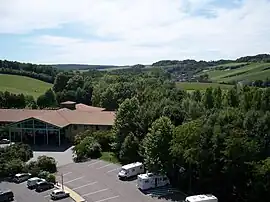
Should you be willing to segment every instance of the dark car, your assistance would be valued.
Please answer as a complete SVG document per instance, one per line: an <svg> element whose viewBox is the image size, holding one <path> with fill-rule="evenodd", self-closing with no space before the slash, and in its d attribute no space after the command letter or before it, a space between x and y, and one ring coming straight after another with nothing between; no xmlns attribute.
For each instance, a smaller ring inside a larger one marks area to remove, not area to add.
<svg viewBox="0 0 270 202"><path fill-rule="evenodd" d="M36 186L36 191L39 192L40 192L54 188L54 184L46 181L40 181L42 182L38 182Z"/></svg>
<svg viewBox="0 0 270 202"><path fill-rule="evenodd" d="M4 192L0 191L0 202L11 201L15 200L14 199L14 195L12 191L10 190L6 190L8 191L2 191Z"/></svg>

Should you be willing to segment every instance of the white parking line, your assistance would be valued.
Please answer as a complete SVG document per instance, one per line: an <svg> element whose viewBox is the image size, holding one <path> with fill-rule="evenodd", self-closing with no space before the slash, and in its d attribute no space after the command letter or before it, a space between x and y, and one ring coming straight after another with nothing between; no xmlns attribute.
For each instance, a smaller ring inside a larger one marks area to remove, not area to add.
<svg viewBox="0 0 270 202"><path fill-rule="evenodd" d="M88 164L88 166L94 165L100 162L99 159L98 161Z"/></svg>
<svg viewBox="0 0 270 202"><path fill-rule="evenodd" d="M50 197L50 194L47 195L43 197L46 197L44 198Z"/></svg>
<svg viewBox="0 0 270 202"><path fill-rule="evenodd" d="M96 201L94 202L100 202L107 201L112 199L117 198L120 196L118 195L116 196L115 196L103 199Z"/></svg>
<svg viewBox="0 0 270 202"><path fill-rule="evenodd" d="M96 182L89 183L75 188L72 189L75 190L88 186L96 184L98 182L94 181Z"/></svg>
<svg viewBox="0 0 270 202"><path fill-rule="evenodd" d="M64 183L69 183L83 178L83 175L82 177L76 178L72 180L65 182L64 180Z"/></svg>
<svg viewBox="0 0 270 202"><path fill-rule="evenodd" d="M117 168L113 169L106 172L108 173L112 172L119 169L121 168Z"/></svg>
<svg viewBox="0 0 270 202"><path fill-rule="evenodd" d="M101 169L109 166L113 164L111 163L108 164L103 166L102 166L96 169Z"/></svg>
<svg viewBox="0 0 270 202"><path fill-rule="evenodd" d="M107 189L104 189L100 190L93 192L82 195L83 196L87 196L95 194L101 192L109 190Z"/></svg>
<svg viewBox="0 0 270 202"><path fill-rule="evenodd" d="M65 176L71 174L73 172L69 172L64 174L62 175Z"/></svg>

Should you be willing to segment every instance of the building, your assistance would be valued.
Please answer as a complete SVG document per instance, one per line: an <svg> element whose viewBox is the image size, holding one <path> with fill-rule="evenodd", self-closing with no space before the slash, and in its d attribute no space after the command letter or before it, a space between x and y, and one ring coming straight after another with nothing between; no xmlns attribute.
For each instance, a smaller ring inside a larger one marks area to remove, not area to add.
<svg viewBox="0 0 270 202"><path fill-rule="evenodd" d="M115 116L115 112L111 111L107 111L103 108L94 107L83 104L78 104L69 101L61 103L61 108L57 110L43 110L21 109L0 109L0 127L4 128L8 131L9 139L12 141L19 141L26 142L30 144L57 144L59 145L64 142L72 141L75 135L86 130L90 130L94 131L99 130L107 130L111 128L114 122Z"/></svg>

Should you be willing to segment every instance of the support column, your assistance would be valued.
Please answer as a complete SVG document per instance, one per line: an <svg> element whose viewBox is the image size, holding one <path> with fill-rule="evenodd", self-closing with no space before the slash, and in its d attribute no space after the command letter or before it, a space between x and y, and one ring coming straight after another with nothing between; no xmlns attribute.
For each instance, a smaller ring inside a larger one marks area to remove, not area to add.
<svg viewBox="0 0 270 202"><path fill-rule="evenodd" d="M34 146L35 144L35 133L34 120L32 120L32 131L34 139Z"/></svg>
<svg viewBox="0 0 270 202"><path fill-rule="evenodd" d="M20 123L20 132L21 138L21 142L23 142L22 132L22 128Z"/></svg>
<svg viewBox="0 0 270 202"><path fill-rule="evenodd" d="M46 123L46 136L47 146L48 144L48 128Z"/></svg>
<svg viewBox="0 0 270 202"><path fill-rule="evenodd" d="M60 130L59 128L58 132L59 142L59 147L61 144L60 131Z"/></svg>
<svg viewBox="0 0 270 202"><path fill-rule="evenodd" d="M11 143L11 129L9 127L9 139Z"/></svg>

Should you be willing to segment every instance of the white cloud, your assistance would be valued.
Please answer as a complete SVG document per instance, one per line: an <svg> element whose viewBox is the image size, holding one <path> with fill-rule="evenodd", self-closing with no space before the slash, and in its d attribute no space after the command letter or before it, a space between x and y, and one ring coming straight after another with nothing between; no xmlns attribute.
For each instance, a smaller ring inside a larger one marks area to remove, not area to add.
<svg viewBox="0 0 270 202"><path fill-rule="evenodd" d="M70 23L78 25L80 32L101 37L119 39L114 41L93 41L89 36L89 39L49 35L42 35L29 39L29 43L34 43L42 52L37 62L62 63L126 64L143 63L150 63L163 59L182 59L189 58L210 60L220 58L231 58L264 52L269 52L270 43L268 39L270 35L270 2L266 0L244 0L234 9L225 8L211 5L215 0L135 0L131 1L121 0L46 0L8 0L0 0L0 33L27 34L34 30L60 27ZM215 17L206 17L202 15L194 15L202 9L211 12Z"/></svg>

